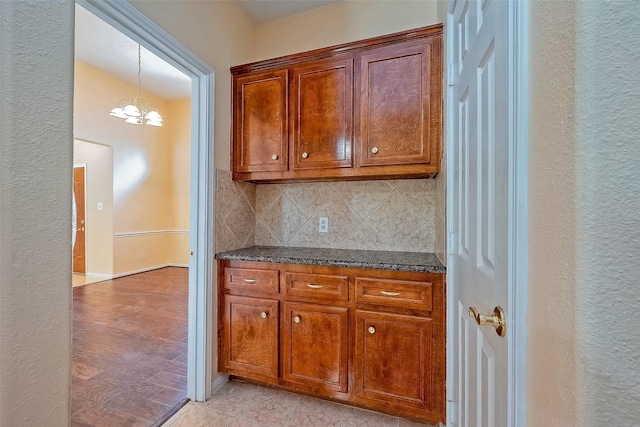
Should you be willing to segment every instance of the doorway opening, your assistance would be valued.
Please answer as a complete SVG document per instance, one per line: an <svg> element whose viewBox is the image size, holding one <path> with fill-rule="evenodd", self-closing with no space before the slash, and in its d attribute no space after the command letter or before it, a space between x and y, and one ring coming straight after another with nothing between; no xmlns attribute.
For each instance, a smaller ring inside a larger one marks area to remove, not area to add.
<svg viewBox="0 0 640 427"><path fill-rule="evenodd" d="M187 76L190 81L190 101L186 101L189 111L190 124L186 125L190 135L186 140L190 173L187 173L188 189L176 192L188 206L187 229L147 229L143 236L133 235L125 229L111 229L113 265L117 265L115 258L123 254L123 243L128 239L144 238L151 240L160 238L186 241L186 258L183 265L189 267L187 292L185 308L188 322L187 337L182 341L184 353L179 356L186 365L186 396L193 400L204 400L210 395L211 381L211 308L209 303L212 285L213 231L213 148L212 144L213 126L213 70L159 28L126 2L105 2L77 0L79 5L140 45L143 49L156 56ZM117 186L130 184L149 172L144 161L118 169L119 153L114 151L113 201L124 191ZM156 255L133 250L135 261ZM118 270L112 270L109 278L117 280L133 280L136 276L129 276L117 279ZM128 178L122 182L117 181L117 173L124 171ZM136 159L135 150L126 157L133 163ZM110 100L109 110L118 102L119 98ZM98 203L87 205L89 209L98 209ZM87 140L83 142L99 145L105 141L97 142ZM75 130L87 123L74 123ZM167 213L157 208L157 217ZM127 272L137 272L129 265ZM167 155L168 159L175 160L177 156ZM89 221L86 230L89 234L91 225ZM92 167L88 166L86 170L89 175ZM167 307L159 307L160 312ZM122 123L113 123L114 127ZM106 111L106 118L111 119Z"/></svg>

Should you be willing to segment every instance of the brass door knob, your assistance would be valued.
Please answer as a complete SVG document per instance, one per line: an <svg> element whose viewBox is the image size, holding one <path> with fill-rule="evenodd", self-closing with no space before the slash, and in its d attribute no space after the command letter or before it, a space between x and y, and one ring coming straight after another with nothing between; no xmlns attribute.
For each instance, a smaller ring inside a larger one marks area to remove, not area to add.
<svg viewBox="0 0 640 427"><path fill-rule="evenodd" d="M379 152L377 151L379 151L377 147L373 147L371 150L372 153L375 154Z"/></svg>
<svg viewBox="0 0 640 427"><path fill-rule="evenodd" d="M488 325L495 327L496 333L501 337L504 337L506 334L506 317L503 308L500 306L496 306L494 310L492 315L486 315L479 313L475 307L469 307L469 315L474 318L479 326Z"/></svg>
<svg viewBox="0 0 640 427"><path fill-rule="evenodd" d="M263 312L260 314L261 318L265 319L267 317L267 313L265 312Z"/></svg>
<svg viewBox="0 0 640 427"><path fill-rule="evenodd" d="M278 160L279 156L276 154L274 154L271 156L272 160Z"/></svg>
<svg viewBox="0 0 640 427"><path fill-rule="evenodd" d="M370 326L368 329L368 331L370 334L374 334L376 331L376 330L374 326Z"/></svg>
<svg viewBox="0 0 640 427"><path fill-rule="evenodd" d="M301 319L299 316L295 316L294 318L294 322L296 323L300 323Z"/></svg>
<svg viewBox="0 0 640 427"><path fill-rule="evenodd" d="M307 152L303 152L302 155L302 157L306 159L309 156Z"/></svg>

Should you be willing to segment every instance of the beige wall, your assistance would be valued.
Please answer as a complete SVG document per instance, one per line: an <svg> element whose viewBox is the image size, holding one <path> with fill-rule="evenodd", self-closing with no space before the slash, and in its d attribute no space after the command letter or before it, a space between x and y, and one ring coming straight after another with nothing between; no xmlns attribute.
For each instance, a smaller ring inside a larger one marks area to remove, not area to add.
<svg viewBox="0 0 640 427"><path fill-rule="evenodd" d="M4 427L19 426L68 426L70 409L71 287L72 126L73 80L73 30L74 2L58 0L49 2L29 1L0 1L0 350L0 425Z"/></svg>
<svg viewBox="0 0 640 427"><path fill-rule="evenodd" d="M137 88L107 73L77 60L75 66L75 111L74 130L76 138L95 142L111 147L113 156L112 203L113 209L98 212L95 203L88 204L88 229L95 229L96 225L90 220L100 214L102 219L107 220L106 215L112 212L112 274L117 275L170 264L188 264L188 241L190 150L190 100L168 101L143 91L143 98L160 111L164 119L164 127L138 126L126 124L124 120L111 117L107 114L119 101L137 95ZM95 245L90 245L88 257L94 262L99 254ZM101 189L88 185L89 200L98 196L93 193ZM110 261L105 259L98 262L103 265Z"/></svg>
<svg viewBox="0 0 640 427"><path fill-rule="evenodd" d="M436 10L436 1L405 1L401 0L385 1L368 1L348 0L305 12L264 23L256 26L256 60L260 60L363 39L430 25L437 23Z"/></svg>
<svg viewBox="0 0 640 427"><path fill-rule="evenodd" d="M112 147L81 140L74 139L74 165L85 164L85 200L86 234L86 274L94 274L109 275L113 274L113 160ZM103 210L97 210L98 202L102 204Z"/></svg>
<svg viewBox="0 0 640 427"><path fill-rule="evenodd" d="M581 368L576 352L576 241L577 234L576 199L576 97L575 58L576 36L576 2L569 1L549 2L540 1L531 3L531 72L530 147L529 275L528 346L528 421L530 426L567 426L590 425L577 423L577 405L579 393L577 375Z"/></svg>

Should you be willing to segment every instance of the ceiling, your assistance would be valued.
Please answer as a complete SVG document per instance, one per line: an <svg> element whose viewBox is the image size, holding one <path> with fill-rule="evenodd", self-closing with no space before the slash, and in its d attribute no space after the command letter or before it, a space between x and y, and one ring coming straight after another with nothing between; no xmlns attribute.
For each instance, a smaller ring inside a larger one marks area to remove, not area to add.
<svg viewBox="0 0 640 427"><path fill-rule="evenodd" d="M75 58L81 61L107 72L133 85L138 86L137 43L80 6L76 4L75 27ZM142 66L141 81L142 89L167 100L187 99L191 94L191 79L143 47L141 47L141 62ZM343 0L236 0L257 24L341 1Z"/></svg>

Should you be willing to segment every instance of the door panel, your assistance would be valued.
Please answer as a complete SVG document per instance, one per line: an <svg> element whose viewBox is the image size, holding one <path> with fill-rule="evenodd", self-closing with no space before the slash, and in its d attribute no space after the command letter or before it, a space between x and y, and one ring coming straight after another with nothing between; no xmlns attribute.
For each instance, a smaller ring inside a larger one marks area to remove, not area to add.
<svg viewBox="0 0 640 427"><path fill-rule="evenodd" d="M243 77L234 77L234 101L233 110L234 118L233 159L236 171L241 172L278 171L288 170L288 113L287 109L288 83L288 70L280 70L254 74Z"/></svg>
<svg viewBox="0 0 640 427"><path fill-rule="evenodd" d="M283 362L283 378L287 381L306 385L313 384L316 391L324 392L329 395L333 392L347 393L348 377L348 308L332 307L312 304L292 303L285 303L284 309Z"/></svg>
<svg viewBox="0 0 640 427"><path fill-rule="evenodd" d="M433 319L364 311L359 310L356 314L356 346L355 350L356 360L356 388L355 392L358 397L393 403L422 410L433 410L434 398L432 384L431 359L433 347Z"/></svg>
<svg viewBox="0 0 640 427"><path fill-rule="evenodd" d="M438 55L433 51L441 47L436 40L409 42L391 47L382 47L363 54L360 59L359 127L358 142L360 146L360 166L397 165L416 163L430 163L432 142L438 135L432 134L438 127L431 127L431 121L439 120L440 108L440 92L433 89L440 86L432 80L440 78Z"/></svg>
<svg viewBox="0 0 640 427"><path fill-rule="evenodd" d="M485 0L463 0L456 3L449 20L453 62L450 66L453 77L453 86L449 93L452 137L452 187L450 232L453 236L448 268L448 277L457 292L456 334L455 391L451 396L457 396L457 424L461 426L507 427L507 374L508 370L507 339L499 337L491 326L480 326L468 314L469 307L476 307L480 313L491 315L495 306L500 306L508 313L508 275L509 271L508 246L509 203L510 120L510 96L509 19L512 2Z"/></svg>
<svg viewBox="0 0 640 427"><path fill-rule="evenodd" d="M224 368L227 372L241 374L258 379L265 377L278 378L278 321L279 313L278 309L279 301L266 299L225 295L224 300L224 325L223 346Z"/></svg>
<svg viewBox="0 0 640 427"><path fill-rule="evenodd" d="M349 55L347 58L316 61L302 67L293 68L292 108L294 108L292 125L293 133L293 143L294 169L306 169L348 167L352 167L353 107L353 58Z"/></svg>
<svg viewBox="0 0 640 427"><path fill-rule="evenodd" d="M86 273L86 223L85 188L85 166L80 167L74 167L74 175L73 188L75 201L76 215L76 228L75 241L73 249L73 266L72 271L75 273Z"/></svg>

